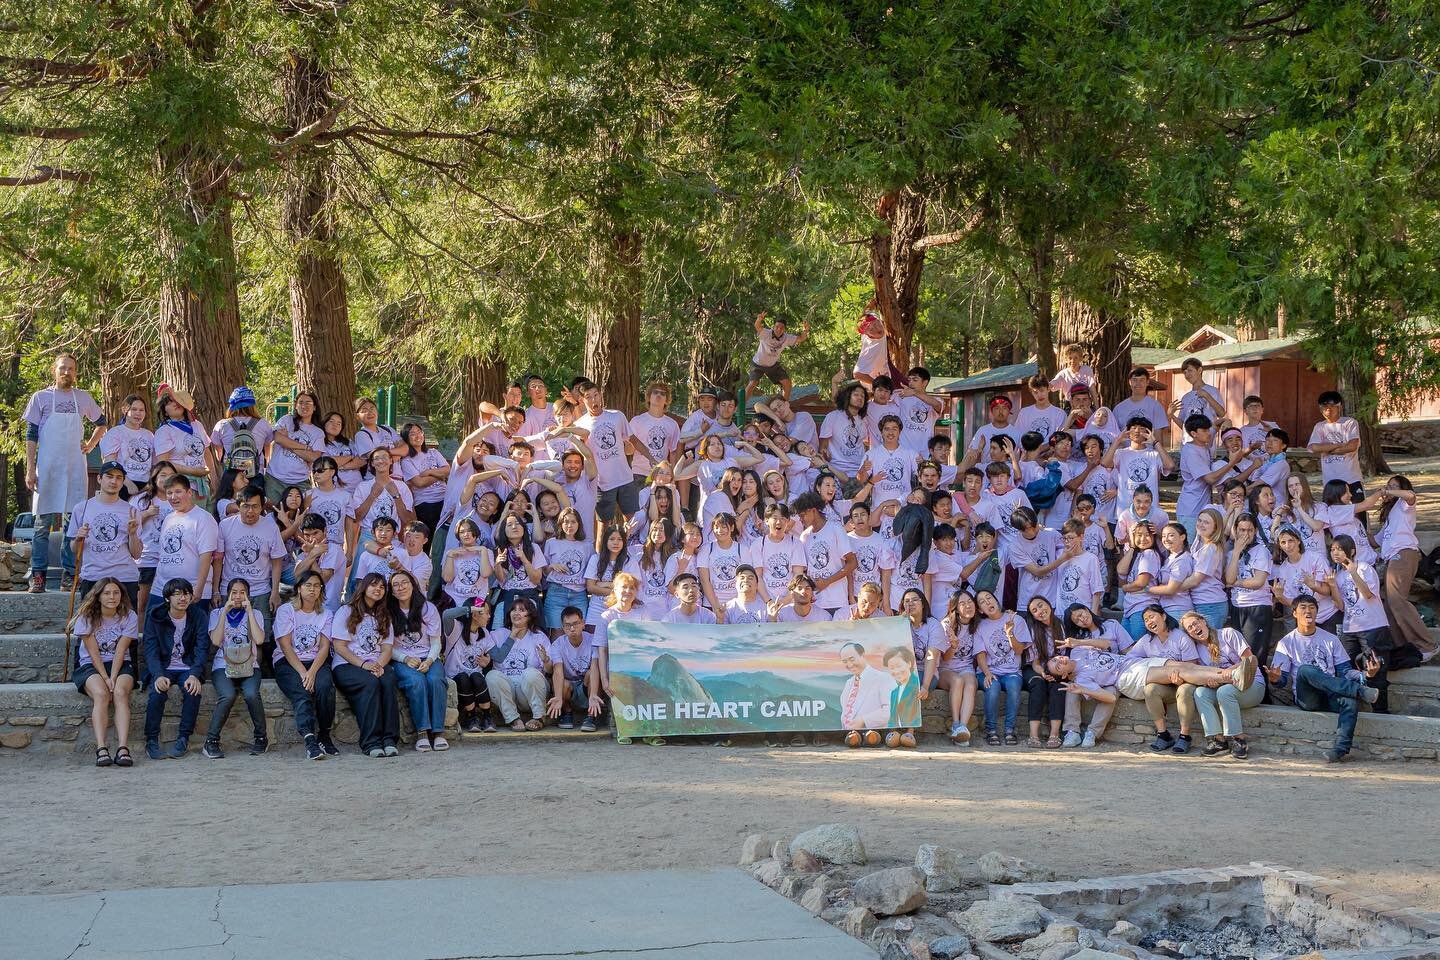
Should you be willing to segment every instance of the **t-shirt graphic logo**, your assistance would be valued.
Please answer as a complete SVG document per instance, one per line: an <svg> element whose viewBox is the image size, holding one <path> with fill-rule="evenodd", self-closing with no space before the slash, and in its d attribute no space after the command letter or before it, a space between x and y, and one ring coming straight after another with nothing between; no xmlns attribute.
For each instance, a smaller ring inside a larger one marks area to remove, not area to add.
<svg viewBox="0 0 1440 960"><path fill-rule="evenodd" d="M581 560L577 557L572 556L564 559L563 564L569 576L573 577L581 575L583 569Z"/></svg>
<svg viewBox="0 0 1440 960"><path fill-rule="evenodd" d="M789 576L789 562L785 556L772 556L766 560L767 578L770 582L784 582Z"/></svg>
<svg viewBox="0 0 1440 960"><path fill-rule="evenodd" d="M257 538L246 537L238 541L235 551L236 562L243 567L254 567L260 559L262 551L260 542Z"/></svg>
<svg viewBox="0 0 1440 960"><path fill-rule="evenodd" d="M95 543L109 545L115 543L121 534L118 519L112 514L105 514L91 522L91 534Z"/></svg>
<svg viewBox="0 0 1440 960"><path fill-rule="evenodd" d="M73 397L55 398L53 410L56 414L66 413L77 413L77 405Z"/></svg>
<svg viewBox="0 0 1440 960"><path fill-rule="evenodd" d="M601 425L597 427L592 435L601 451L608 453L614 450L616 443L616 439L614 429L607 425Z"/></svg>
<svg viewBox="0 0 1440 960"><path fill-rule="evenodd" d="M904 471L902 465L898 460L892 459L887 462L885 469L888 480L894 483L898 483L904 478Z"/></svg>
<svg viewBox="0 0 1440 960"><path fill-rule="evenodd" d="M341 511L338 503L331 501L321 503L318 507L312 508L314 512L317 512L325 520L328 527L333 527L340 523L341 519Z"/></svg>
<svg viewBox="0 0 1440 960"><path fill-rule="evenodd" d="M161 548L163 553L167 555L175 555L181 553L183 546L183 536L180 532L171 530L163 533Z"/></svg>
<svg viewBox="0 0 1440 960"><path fill-rule="evenodd" d="M1068 567L1062 577L1062 585L1064 592L1068 595L1073 595L1078 588L1081 580L1080 571Z"/></svg>
<svg viewBox="0 0 1440 960"><path fill-rule="evenodd" d="M135 443L130 446L126 455L126 462L137 467L143 466L149 463L151 458L151 452L149 448L143 444Z"/></svg>
<svg viewBox="0 0 1440 960"><path fill-rule="evenodd" d="M733 557L722 557L717 562L715 566L716 571L720 580L726 583L733 582L737 574L738 563Z"/></svg>
<svg viewBox="0 0 1440 960"><path fill-rule="evenodd" d="M1150 477L1150 469L1149 464L1131 464L1129 474L1133 483L1138 484L1145 483Z"/></svg>
<svg viewBox="0 0 1440 960"><path fill-rule="evenodd" d="M830 555L827 544L812 542L807 550L807 555L809 559L809 566L814 570L827 570L830 566Z"/></svg>
<svg viewBox="0 0 1440 960"><path fill-rule="evenodd" d="M302 659L312 659L314 654L318 647L318 641L319 631L314 625L304 625L295 627L293 632L292 641L296 654Z"/></svg>
<svg viewBox="0 0 1440 960"><path fill-rule="evenodd" d="M205 443L203 439L197 436L189 435L185 440L188 457L192 459L202 459L205 451Z"/></svg>

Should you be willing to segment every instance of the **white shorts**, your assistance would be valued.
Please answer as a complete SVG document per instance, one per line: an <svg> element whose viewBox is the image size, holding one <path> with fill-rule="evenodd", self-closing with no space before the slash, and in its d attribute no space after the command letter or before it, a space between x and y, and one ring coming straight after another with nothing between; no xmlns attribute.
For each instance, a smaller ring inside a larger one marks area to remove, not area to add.
<svg viewBox="0 0 1440 960"><path fill-rule="evenodd" d="M1143 700L1145 696L1146 677L1151 668L1164 666L1168 661L1164 658L1142 658L1130 662L1121 672L1117 681L1117 689L1122 695L1135 700Z"/></svg>

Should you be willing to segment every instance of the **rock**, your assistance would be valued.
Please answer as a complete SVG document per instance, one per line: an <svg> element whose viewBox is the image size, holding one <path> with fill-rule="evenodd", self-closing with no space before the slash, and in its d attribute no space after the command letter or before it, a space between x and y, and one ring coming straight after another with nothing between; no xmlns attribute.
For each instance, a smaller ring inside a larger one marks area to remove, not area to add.
<svg viewBox="0 0 1440 960"><path fill-rule="evenodd" d="M995 850L980 857L976 866L989 882L997 884L1009 884L1050 881L1054 878L1054 873L1019 858L1009 857Z"/></svg>
<svg viewBox="0 0 1440 960"><path fill-rule="evenodd" d="M862 906L856 906L847 911L840 923L840 928L849 936L862 940L868 940L876 928L877 918L870 910Z"/></svg>
<svg viewBox="0 0 1440 960"><path fill-rule="evenodd" d="M1180 951L1182 957L1191 958L1197 955L1197 950L1193 943L1186 941L1181 944Z"/></svg>
<svg viewBox="0 0 1440 960"><path fill-rule="evenodd" d="M898 867L874 872L859 878L853 885L854 898L857 905L869 908L874 914L887 916L908 913L927 903L923 873L915 867Z"/></svg>
<svg viewBox="0 0 1440 960"><path fill-rule="evenodd" d="M785 875L780 880L777 890L781 895L789 899L798 899L806 888L806 882L804 878L793 875Z"/></svg>
<svg viewBox="0 0 1440 960"><path fill-rule="evenodd" d="M905 941L905 945L910 955L915 960L932 960L933 956L929 948L928 943L924 938L912 935Z"/></svg>
<svg viewBox="0 0 1440 960"><path fill-rule="evenodd" d="M833 881L822 874L810 883L799 900L799 904L813 914L820 915L829 908L828 894Z"/></svg>
<svg viewBox="0 0 1440 960"><path fill-rule="evenodd" d="M934 939L928 946L933 960L958 960L970 952L971 945L969 939L962 935L950 935Z"/></svg>
<svg viewBox="0 0 1440 960"><path fill-rule="evenodd" d="M850 908L842 906L831 906L822 910L819 915L821 919L839 927Z"/></svg>
<svg viewBox="0 0 1440 960"><path fill-rule="evenodd" d="M1080 928L1075 924L1056 921L1049 924L1041 934L1026 941L1020 947L1021 958L1038 958L1048 948L1061 944L1075 945L1071 953L1080 948L1077 944Z"/></svg>
<svg viewBox="0 0 1440 960"><path fill-rule="evenodd" d="M757 864L752 875L763 884L773 887L777 886L784 874L784 868L779 862L772 859L767 859Z"/></svg>
<svg viewBox="0 0 1440 960"><path fill-rule="evenodd" d="M890 928L894 930L898 933L908 934L913 932L915 928L915 924L913 918L902 916L897 916L890 924Z"/></svg>
<svg viewBox="0 0 1440 960"><path fill-rule="evenodd" d="M790 867L798 873L809 874L819 873L822 869L822 864L814 855L805 850L798 850L790 859Z"/></svg>
<svg viewBox="0 0 1440 960"><path fill-rule="evenodd" d="M867 860L858 828L849 824L825 824L804 832L792 841L789 848L791 856L802 849L821 861L837 864L865 864Z"/></svg>
<svg viewBox="0 0 1440 960"><path fill-rule="evenodd" d="M788 866L791 860L788 841L782 839L778 839L772 844L771 851L771 856L783 865Z"/></svg>
<svg viewBox="0 0 1440 960"><path fill-rule="evenodd" d="M976 939L992 943L1011 943L1026 940L1039 934L1045 927L1038 903L1026 897L1014 900L1000 901L978 901L965 911L951 914L950 919Z"/></svg>
<svg viewBox="0 0 1440 960"><path fill-rule="evenodd" d="M1142 929L1129 921L1120 920L1108 931L1107 938L1131 944L1138 944L1144 936Z"/></svg>
<svg viewBox="0 0 1440 960"><path fill-rule="evenodd" d="M1036 960L1067 960L1083 949L1078 942L1062 942L1048 946L1038 954Z"/></svg>
<svg viewBox="0 0 1440 960"><path fill-rule="evenodd" d="M23 749L29 746L32 740L32 733L25 731L12 731L14 732L0 733L0 747L15 749Z"/></svg>
<svg viewBox="0 0 1440 960"><path fill-rule="evenodd" d="M956 889L963 885L964 862L959 852L951 848L930 844L922 844L917 851L915 864L925 876L925 887L928 892L941 892Z"/></svg>
<svg viewBox="0 0 1440 960"><path fill-rule="evenodd" d="M1076 953L1071 955L1070 960L1135 960L1136 954L1127 950L1126 952L1110 952L1089 948L1085 948Z"/></svg>
<svg viewBox="0 0 1440 960"><path fill-rule="evenodd" d="M765 834L751 834L744 840L738 865L746 866L756 863L770 856L775 839L773 836Z"/></svg>

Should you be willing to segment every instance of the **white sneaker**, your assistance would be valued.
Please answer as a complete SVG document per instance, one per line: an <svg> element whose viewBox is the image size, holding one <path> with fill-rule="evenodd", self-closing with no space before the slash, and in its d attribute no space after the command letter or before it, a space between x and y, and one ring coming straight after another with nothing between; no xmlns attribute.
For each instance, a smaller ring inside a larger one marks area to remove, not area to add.
<svg viewBox="0 0 1440 960"><path fill-rule="evenodd" d="M1079 733L1075 731L1066 731L1062 743L1062 747L1067 748L1074 748L1080 746L1082 739Z"/></svg>
<svg viewBox="0 0 1440 960"><path fill-rule="evenodd" d="M442 736L435 736L432 741L432 749L435 751L443 751L448 750L450 745L448 743Z"/></svg>
<svg viewBox="0 0 1440 960"><path fill-rule="evenodd" d="M1091 730L1086 730L1081 741L1080 746L1083 748L1092 748L1096 746L1096 738L1094 732Z"/></svg>
<svg viewBox="0 0 1440 960"><path fill-rule="evenodd" d="M422 753L431 751L431 742L426 738L422 736L417 738L414 749L418 752Z"/></svg>

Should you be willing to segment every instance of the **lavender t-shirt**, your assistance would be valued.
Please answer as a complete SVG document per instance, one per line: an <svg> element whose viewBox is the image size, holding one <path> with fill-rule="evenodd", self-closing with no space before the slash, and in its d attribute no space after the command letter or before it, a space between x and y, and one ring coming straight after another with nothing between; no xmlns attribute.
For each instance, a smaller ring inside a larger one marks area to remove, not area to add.
<svg viewBox="0 0 1440 960"><path fill-rule="evenodd" d="M70 515L66 534L74 538L82 525L89 525L88 535L84 543L79 579L92 582L108 577L113 577L122 582L135 583L139 577L136 559L131 555L129 545L129 521L136 513L135 506L121 499L107 505L95 496L76 507Z"/></svg>
<svg viewBox="0 0 1440 960"><path fill-rule="evenodd" d="M223 590L227 590L232 580L243 579L249 586L252 597L268 594L271 589L271 560L286 558L287 553L277 523L272 516L263 516L254 524L246 524L239 515L233 515L220 522L218 529L218 548L223 554L221 581Z"/></svg>
<svg viewBox="0 0 1440 960"><path fill-rule="evenodd" d="M132 611L122 616L101 619L98 624L92 624L88 618L81 616L74 621L73 633L78 643L79 665L93 665L87 645L83 643L83 638L93 632L103 664L108 664L113 661L120 639L128 637L133 641L139 637L138 616ZM126 648L126 660L131 662L130 648Z"/></svg>
<svg viewBox="0 0 1440 960"><path fill-rule="evenodd" d="M382 635L374 617L369 614L363 616L352 632L348 625L352 610L351 605L345 605L336 610L330 622L330 635L333 642L347 642L350 653L362 661L378 661L384 644L393 644L393 634L388 630ZM338 667L349 662L332 646L331 668Z"/></svg>
<svg viewBox="0 0 1440 960"><path fill-rule="evenodd" d="M289 635L296 657L304 663L312 663L318 652L321 638L328 635L331 614L322 607L318 612L308 612L300 610L292 603L285 603L279 607L275 614L273 633L277 640L272 661L277 664L286 659L278 638Z"/></svg>
<svg viewBox="0 0 1440 960"><path fill-rule="evenodd" d="M575 426L588 431L586 443L595 459L597 471L597 485L600 491L608 491L622 486L633 481L633 475L629 459L625 451L625 443L630 435L629 424L623 414L615 410L603 410L599 415L586 414L576 420Z"/></svg>
<svg viewBox="0 0 1440 960"><path fill-rule="evenodd" d="M991 674L996 676L1019 673L1021 668L1020 656L1013 648L1004 630L1005 622L1011 622L1017 638L1025 647L1029 645L1028 630L1013 612L1006 611L998 619L981 618L975 632L975 653L985 652L987 658L986 667Z"/></svg>

